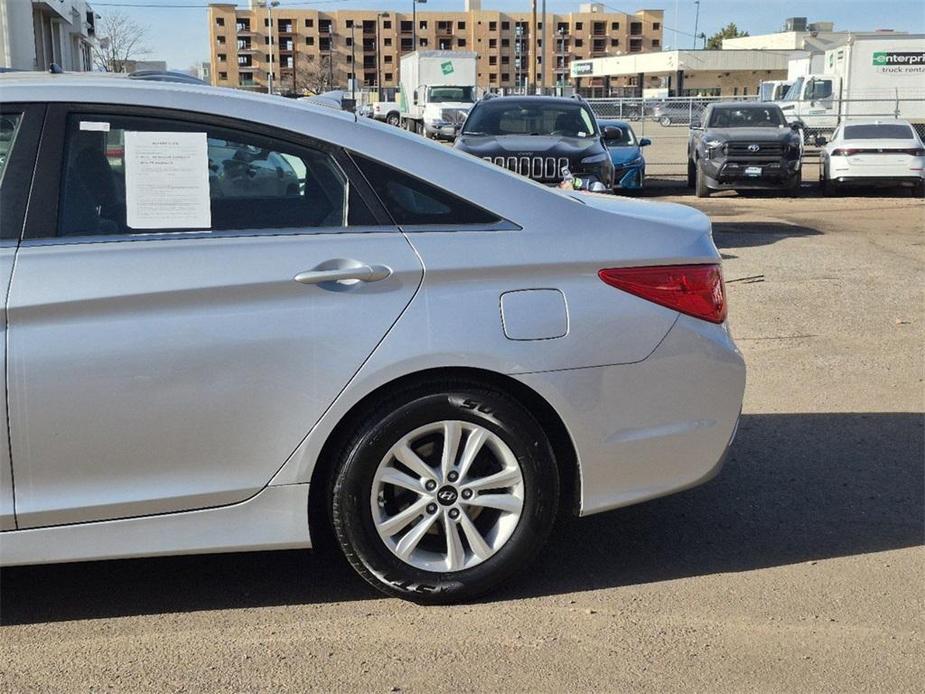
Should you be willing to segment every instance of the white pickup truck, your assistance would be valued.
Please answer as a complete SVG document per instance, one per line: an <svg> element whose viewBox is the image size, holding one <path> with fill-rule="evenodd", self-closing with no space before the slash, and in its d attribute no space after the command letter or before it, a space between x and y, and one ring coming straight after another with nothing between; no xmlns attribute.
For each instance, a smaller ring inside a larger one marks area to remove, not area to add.
<svg viewBox="0 0 925 694"><path fill-rule="evenodd" d="M398 101L380 101L372 104L372 117L377 120L382 121L394 126L399 126L401 122L400 107Z"/></svg>

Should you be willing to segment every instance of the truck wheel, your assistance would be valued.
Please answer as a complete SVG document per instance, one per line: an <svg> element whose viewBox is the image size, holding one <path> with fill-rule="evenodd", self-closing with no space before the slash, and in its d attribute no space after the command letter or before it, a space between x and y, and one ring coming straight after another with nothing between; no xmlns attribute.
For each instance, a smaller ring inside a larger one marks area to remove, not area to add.
<svg viewBox="0 0 925 694"><path fill-rule="evenodd" d="M797 197L800 193L800 189L802 181L802 171L798 171L796 175L793 179L788 186L788 195L792 197Z"/></svg>
<svg viewBox="0 0 925 694"><path fill-rule="evenodd" d="M689 158L687 165L687 188L694 188L696 181L696 168L693 160Z"/></svg>
<svg viewBox="0 0 925 694"><path fill-rule="evenodd" d="M696 169L695 191L697 198L705 198L710 196L711 191L706 184L705 175L701 166L697 164Z"/></svg>
<svg viewBox="0 0 925 694"><path fill-rule="evenodd" d="M672 123L671 118L668 116L662 116L659 120L659 122L662 126L667 127L671 125Z"/></svg>
<svg viewBox="0 0 925 694"><path fill-rule="evenodd" d="M397 112L390 112L386 118L386 123L392 126L399 126L401 121L400 116Z"/></svg>

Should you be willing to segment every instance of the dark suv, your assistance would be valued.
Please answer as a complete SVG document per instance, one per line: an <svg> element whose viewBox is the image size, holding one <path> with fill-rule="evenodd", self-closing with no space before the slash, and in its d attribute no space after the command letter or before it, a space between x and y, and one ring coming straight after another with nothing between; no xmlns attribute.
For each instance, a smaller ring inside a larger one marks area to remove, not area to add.
<svg viewBox="0 0 925 694"><path fill-rule="evenodd" d="M688 185L695 188L698 197L707 197L712 190L733 189L782 189L796 194L801 183L802 123L798 121L788 125L780 108L773 103L712 103L704 113L702 125L695 122L691 127L688 146Z"/></svg>
<svg viewBox="0 0 925 694"><path fill-rule="evenodd" d="M612 189L614 168L594 116L587 104L581 99L534 96L510 96L483 99L471 109L455 143L455 148L484 159L545 184L560 184L565 173L570 173L578 186L588 189L598 182L608 191Z"/></svg>

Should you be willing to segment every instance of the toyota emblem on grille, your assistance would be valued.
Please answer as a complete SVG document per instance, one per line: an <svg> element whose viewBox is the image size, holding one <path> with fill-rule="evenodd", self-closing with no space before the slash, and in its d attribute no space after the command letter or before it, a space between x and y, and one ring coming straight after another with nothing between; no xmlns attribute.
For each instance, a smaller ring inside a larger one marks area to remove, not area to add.
<svg viewBox="0 0 925 694"><path fill-rule="evenodd" d="M748 151L753 152L757 152L760 150L760 146L757 144L752 144L748 146Z"/></svg>

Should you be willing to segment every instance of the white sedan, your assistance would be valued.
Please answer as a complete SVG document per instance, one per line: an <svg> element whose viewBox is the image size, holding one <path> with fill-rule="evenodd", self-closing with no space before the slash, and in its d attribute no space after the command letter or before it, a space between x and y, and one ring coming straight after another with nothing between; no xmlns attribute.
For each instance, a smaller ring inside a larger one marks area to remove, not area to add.
<svg viewBox="0 0 925 694"><path fill-rule="evenodd" d="M925 192L925 146L911 124L902 120L884 121L852 121L844 123L836 128L830 141L820 137L816 139L816 145L825 145L820 153L820 183L826 193L833 193L845 185L890 186L911 186L919 196Z"/></svg>
<svg viewBox="0 0 925 694"><path fill-rule="evenodd" d="M706 216L688 207L556 191L454 150L353 114L274 97L199 86L55 75L5 80L0 91L0 162L2 319L0 445L0 564L14 565L192 553L307 548L330 532L360 576L388 594L432 603L464 600L492 588L540 553L558 512L592 514L686 489L715 475L737 427L745 380L745 366L727 328L721 263ZM234 163L243 169L234 186L216 186L213 180ZM299 185L266 186L267 174Z"/></svg>

